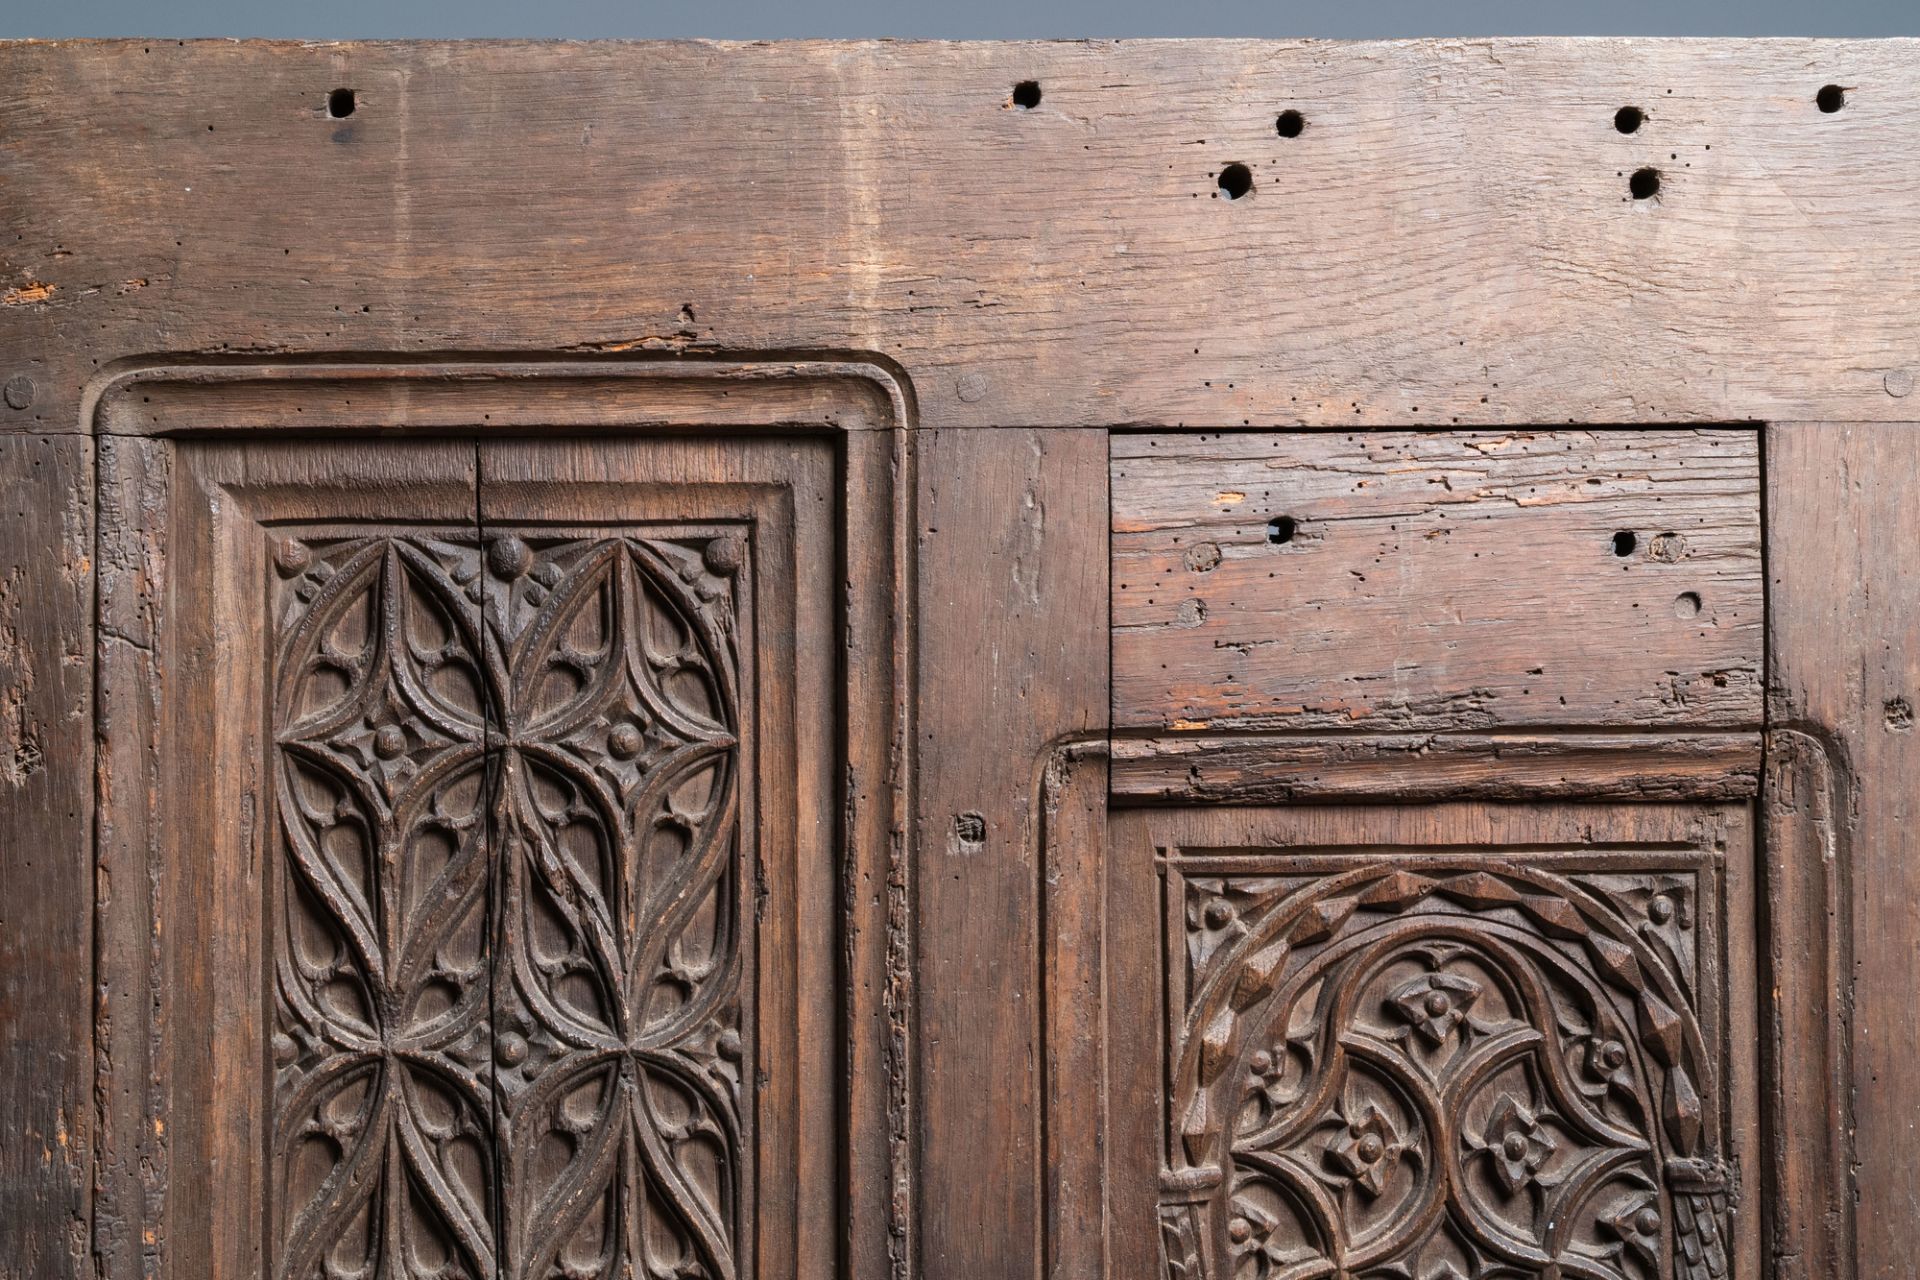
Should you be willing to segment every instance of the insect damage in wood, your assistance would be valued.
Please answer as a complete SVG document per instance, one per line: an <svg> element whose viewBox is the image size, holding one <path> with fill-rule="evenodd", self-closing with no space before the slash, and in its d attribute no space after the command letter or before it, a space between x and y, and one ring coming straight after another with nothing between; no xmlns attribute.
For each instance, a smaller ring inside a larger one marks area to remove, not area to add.
<svg viewBox="0 0 1920 1280"><path fill-rule="evenodd" d="M1757 436L1751 431L1555 432L1116 435L1113 442L1114 712L1116 727L1463 728L1558 724L1728 727L1758 724L1761 602Z"/></svg>

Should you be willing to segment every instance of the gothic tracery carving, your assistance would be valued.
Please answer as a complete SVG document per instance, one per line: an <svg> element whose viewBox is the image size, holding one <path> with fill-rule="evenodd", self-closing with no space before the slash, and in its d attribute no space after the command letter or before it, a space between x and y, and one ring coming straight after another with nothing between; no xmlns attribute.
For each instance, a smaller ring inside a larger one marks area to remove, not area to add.
<svg viewBox="0 0 1920 1280"><path fill-rule="evenodd" d="M1170 1277L1389 1277L1417 1280L1553 1274L1630 1280L1725 1275L1728 1240L1712 1056L1700 1021L1695 920L1710 871L1556 874L1489 857L1374 859L1312 874L1299 859L1248 858L1259 874L1172 860L1169 950L1186 958L1176 979L1170 1149L1161 1202L1163 1245Z"/></svg>
<svg viewBox="0 0 1920 1280"><path fill-rule="evenodd" d="M691 537L557 537L491 532L283 540L278 546L273 718L281 855L274 1031L276 1273L285 1277L736 1276L752 1122L743 1089L753 1044L738 772L741 702L733 608L746 543L735 531Z"/></svg>

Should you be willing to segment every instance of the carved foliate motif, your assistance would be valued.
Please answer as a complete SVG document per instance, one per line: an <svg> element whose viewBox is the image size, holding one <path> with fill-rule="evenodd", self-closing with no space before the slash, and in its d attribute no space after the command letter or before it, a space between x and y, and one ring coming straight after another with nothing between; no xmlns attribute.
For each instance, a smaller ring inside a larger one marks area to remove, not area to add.
<svg viewBox="0 0 1920 1280"><path fill-rule="evenodd" d="M738 772L741 690L733 608L746 545L738 536L564 538L464 531L399 537L284 539L276 549L273 733L280 839L273 1058L275 1274L307 1277L732 1277L738 1273L752 1132L743 1086L753 1045Z"/></svg>
<svg viewBox="0 0 1920 1280"><path fill-rule="evenodd" d="M1486 857L1384 859L1344 862L1265 857L1170 867L1169 954L1184 955L1174 986L1170 1158L1161 1198L1167 1274L1177 1277L1399 1277L1406 1280L1548 1275L1645 1280L1726 1274L1729 1208L1709 1033L1703 1030L1698 913L1712 904L1713 871L1705 864L1655 872L1557 873Z"/></svg>

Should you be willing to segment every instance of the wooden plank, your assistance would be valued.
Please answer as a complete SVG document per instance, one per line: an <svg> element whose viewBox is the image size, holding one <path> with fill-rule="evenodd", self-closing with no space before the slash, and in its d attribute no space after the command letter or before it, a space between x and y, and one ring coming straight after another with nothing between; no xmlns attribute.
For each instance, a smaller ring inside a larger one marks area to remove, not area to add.
<svg viewBox="0 0 1920 1280"><path fill-rule="evenodd" d="M1456 734L1344 736L1176 736L1115 740L1111 753L1111 792L1117 800L1255 804L1388 795L1407 800L1470 797L1489 799L1733 799L1755 795L1761 766L1761 736L1757 733L1702 735L1586 734Z"/></svg>
<svg viewBox="0 0 1920 1280"><path fill-rule="evenodd" d="M1114 726L1129 727L1415 730L1559 725L1687 728L1758 727L1761 715L1762 597L1757 436L1750 431L1558 432L1120 434L1113 439Z"/></svg>
<svg viewBox="0 0 1920 1280"><path fill-rule="evenodd" d="M1920 1012L1914 1000L1914 956L1920 952L1920 829L1914 822L1920 785L1920 740L1913 710L1920 700L1920 583L1909 562L1920 528L1912 494L1920 466L1920 427L1865 424L1790 424L1768 428L1770 726L1794 737L1781 748L1819 757L1799 773L1812 785L1833 774L1830 793L1771 789L1768 810L1794 824L1774 863L1770 903L1790 943L1778 961L1778 1030L1788 1050L1768 1101L1785 1116L1786 1159L1827 1175L1824 1187L1794 1177L1783 1186L1797 1195L1780 1242L1788 1275L1846 1274L1876 1280L1912 1274L1915 1222L1920 1220L1920 1164L1912 1156L1920 1131ZM1833 1128L1796 1122L1810 1112L1832 1118Z"/></svg>
<svg viewBox="0 0 1920 1280"><path fill-rule="evenodd" d="M1103 432L1008 430L928 433L920 439L917 521L916 795L918 1031L920 1265L928 1280L1031 1275L1039 1265L1043 1178L1040 1127L1039 943L1041 776L1057 739L1103 730L1106 696L1106 440Z"/></svg>
<svg viewBox="0 0 1920 1280"><path fill-rule="evenodd" d="M6 478L5 520L0 520L0 850L0 1017L6 1048L0 1055L0 1260L0 1271L10 1275L73 1278L89 1274L93 1118L92 961L92 744L93 448L84 439L19 436L0 441L0 475Z"/></svg>
<svg viewBox="0 0 1920 1280"><path fill-rule="evenodd" d="M1911 41L1516 39L1337 44L1296 41L741 44L82 42L0 45L8 146L0 187L8 241L0 290L0 384L25 373L38 389L27 408L0 411L5 429L75 430L83 385L131 353L866 350L898 362L929 425L1499 424L1904 417L1920 366L1920 277L1901 268L1920 246L1920 47ZM1217 184L1229 164L1247 165L1255 194L1227 200ZM1662 172L1658 195L1635 200L1628 183L1641 167ZM1822 113L1815 96L1827 83L1846 87L1844 109ZM1032 79L1043 93L1033 110L1012 103L1011 88ZM352 116L328 116L334 88L355 91ZM1645 109L1636 133L1615 128L1624 105ZM1275 130L1282 109L1303 113L1297 138Z"/></svg>

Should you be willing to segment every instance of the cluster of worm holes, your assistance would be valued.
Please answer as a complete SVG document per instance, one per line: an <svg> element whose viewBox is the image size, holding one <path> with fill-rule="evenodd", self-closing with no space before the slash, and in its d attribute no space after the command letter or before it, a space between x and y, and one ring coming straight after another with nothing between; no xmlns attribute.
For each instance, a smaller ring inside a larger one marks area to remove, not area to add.
<svg viewBox="0 0 1920 1280"><path fill-rule="evenodd" d="M1224 166L1214 176L1217 187L1214 197L1237 201L1254 193L1254 179L1250 166L1234 161ZM1662 179L1661 169L1646 165L1634 171L1628 180L1630 198L1635 201L1649 201L1660 192ZM1619 107L1614 116L1614 127L1622 134L1635 134L1646 123L1647 114L1640 106ZM1275 121L1275 130L1279 137L1291 139L1300 137L1306 125L1305 116L1298 110L1289 108L1280 112ZM1011 97L1013 105L1023 110L1034 110L1041 101L1041 84L1035 80L1026 80L1015 84ZM1830 114L1840 111L1846 105L1846 91L1841 85L1827 84L1815 94L1815 103L1821 112Z"/></svg>
<svg viewBox="0 0 1920 1280"><path fill-rule="evenodd" d="M1269 520L1266 526L1266 540L1270 545L1281 546L1293 542L1299 527L1296 517L1281 514ZM1641 545L1638 535L1632 530L1619 530L1612 535L1610 542L1613 555L1622 559L1632 557ZM1689 619L1699 616L1703 606L1702 598L1697 592L1687 591L1677 595L1673 607L1675 617ZM1674 536L1669 534L1655 540L1652 550L1655 559L1671 560L1684 553L1684 542L1680 542L1681 552L1662 551L1663 542L1671 544Z"/></svg>

